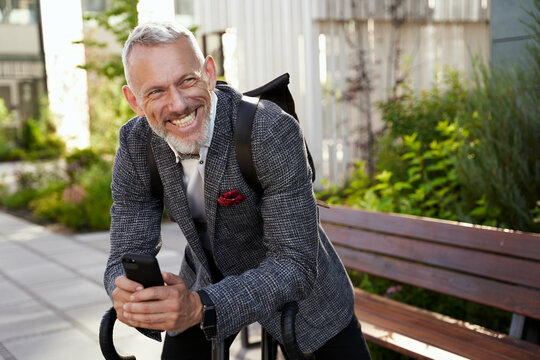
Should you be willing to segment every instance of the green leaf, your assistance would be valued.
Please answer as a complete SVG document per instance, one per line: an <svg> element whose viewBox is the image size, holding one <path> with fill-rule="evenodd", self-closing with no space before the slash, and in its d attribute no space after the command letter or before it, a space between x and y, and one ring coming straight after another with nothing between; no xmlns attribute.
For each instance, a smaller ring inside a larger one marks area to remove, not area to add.
<svg viewBox="0 0 540 360"><path fill-rule="evenodd" d="M448 182L448 179L445 177L438 177L430 181L430 185L434 188L438 187Z"/></svg>
<svg viewBox="0 0 540 360"><path fill-rule="evenodd" d="M399 192L400 191L406 189L411 189L413 188L412 185L406 182L398 182L394 184L394 186L395 190Z"/></svg>
<svg viewBox="0 0 540 360"><path fill-rule="evenodd" d="M414 152L408 152L404 154L401 157L402 160L406 160L415 158L418 155Z"/></svg>
<svg viewBox="0 0 540 360"><path fill-rule="evenodd" d="M391 177L392 177L392 172L385 170L383 171L375 176L375 177L378 181L385 182L385 183L389 182Z"/></svg>
<svg viewBox="0 0 540 360"><path fill-rule="evenodd" d="M418 166L411 166L407 171L407 173L410 179L410 182L412 182L412 177L413 177L418 174L419 174L420 170L420 167Z"/></svg>

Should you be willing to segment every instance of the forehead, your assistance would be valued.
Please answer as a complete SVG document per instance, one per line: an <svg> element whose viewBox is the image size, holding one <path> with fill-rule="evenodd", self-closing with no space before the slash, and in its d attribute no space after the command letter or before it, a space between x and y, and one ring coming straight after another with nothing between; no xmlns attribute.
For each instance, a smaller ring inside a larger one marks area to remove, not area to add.
<svg viewBox="0 0 540 360"><path fill-rule="evenodd" d="M200 62L202 65L202 59L199 59L193 44L186 37L181 37L172 43L161 43L153 45L134 44L128 56L127 63L128 66L133 65L142 59L151 59L155 60L159 59L180 60L183 62ZM168 58L163 59L164 55Z"/></svg>
<svg viewBox="0 0 540 360"><path fill-rule="evenodd" d="M197 71L199 71L202 64L191 42L185 38L181 37L175 43L165 43L149 46L147 45L135 44L129 54L126 64L131 82L137 82L143 78L154 77L160 78L166 75L171 76Z"/></svg>

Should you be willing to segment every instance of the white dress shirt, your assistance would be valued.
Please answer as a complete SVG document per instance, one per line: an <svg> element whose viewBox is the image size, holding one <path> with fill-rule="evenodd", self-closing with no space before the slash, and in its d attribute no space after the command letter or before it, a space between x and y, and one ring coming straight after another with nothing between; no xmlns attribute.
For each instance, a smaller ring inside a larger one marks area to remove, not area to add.
<svg viewBox="0 0 540 360"><path fill-rule="evenodd" d="M183 169L183 181L190 211L192 216L196 223L206 225L207 222L205 213L204 190L204 174L206 159L211 142L213 133L217 103L217 96L212 90L212 102L211 106L212 110L210 125L210 136L207 143L203 144L199 150L199 159L181 159L177 151L169 144L176 156L176 163L181 162ZM208 249L210 248L209 240L207 234L198 225L199 234L203 242L203 246Z"/></svg>

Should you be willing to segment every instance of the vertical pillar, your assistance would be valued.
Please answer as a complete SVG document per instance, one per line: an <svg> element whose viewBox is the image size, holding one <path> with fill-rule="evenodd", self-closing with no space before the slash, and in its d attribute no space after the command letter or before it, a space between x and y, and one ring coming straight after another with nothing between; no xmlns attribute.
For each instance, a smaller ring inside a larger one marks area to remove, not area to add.
<svg viewBox="0 0 540 360"><path fill-rule="evenodd" d="M87 80L85 71L76 67L85 63L85 51L83 45L72 43L83 39L83 24L81 2L70 0L40 0L40 4L44 54L47 77L47 86L49 97L50 109L55 119L58 133L66 142L68 149L85 148L89 146L90 133L89 128L89 114L87 94Z"/></svg>

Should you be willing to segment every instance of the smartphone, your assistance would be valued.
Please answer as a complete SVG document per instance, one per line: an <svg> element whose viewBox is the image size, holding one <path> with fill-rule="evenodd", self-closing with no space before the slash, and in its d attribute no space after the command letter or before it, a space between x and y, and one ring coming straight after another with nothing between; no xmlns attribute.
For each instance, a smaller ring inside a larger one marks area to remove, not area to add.
<svg viewBox="0 0 540 360"><path fill-rule="evenodd" d="M124 254L122 257L122 264L128 279L132 280L140 284L145 288L156 286L163 286L164 284L163 280L157 259L153 256L140 254Z"/></svg>

